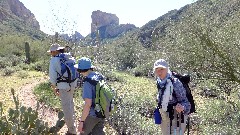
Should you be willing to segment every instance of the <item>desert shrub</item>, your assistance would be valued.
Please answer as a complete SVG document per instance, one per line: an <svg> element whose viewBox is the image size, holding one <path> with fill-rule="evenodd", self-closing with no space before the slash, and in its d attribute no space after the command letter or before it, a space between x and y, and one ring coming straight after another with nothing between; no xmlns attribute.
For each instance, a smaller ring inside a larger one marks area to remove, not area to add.
<svg viewBox="0 0 240 135"><path fill-rule="evenodd" d="M48 82L42 82L44 83L40 83L36 88L35 86L33 93L34 91L34 93L37 97L38 101L43 102L48 106L53 108L57 110L60 110L61 107L60 102L60 98L56 97L53 92L50 86L50 83Z"/></svg>
<svg viewBox="0 0 240 135"><path fill-rule="evenodd" d="M11 64L8 58L4 57L0 57L0 69L3 68L7 68L5 67L11 66Z"/></svg>
<svg viewBox="0 0 240 135"><path fill-rule="evenodd" d="M7 67L2 70L2 75L5 76L9 76L15 72L15 69L11 67Z"/></svg>
<svg viewBox="0 0 240 135"><path fill-rule="evenodd" d="M15 108L10 108L7 115L3 115L3 108L2 110L3 104L4 103L0 102L0 128L1 134L27 134L38 135L40 134L44 135L55 134L62 128L65 123L63 119L63 112L59 112L58 117L59 118L55 126L49 128L47 122L45 122L38 118L38 113L37 111L32 109L33 108L28 108L19 105L19 101L17 97L14 95L14 91L12 88L11 90L15 104ZM37 109L39 106L38 104L38 106Z"/></svg>
<svg viewBox="0 0 240 135"><path fill-rule="evenodd" d="M122 77L118 76L110 71L104 70L102 70L101 73L105 76L107 81L112 81L112 82L116 81L119 82L123 82L124 80Z"/></svg>
<svg viewBox="0 0 240 135"><path fill-rule="evenodd" d="M159 126L154 124L154 122L152 118L152 114L154 106L154 103L150 103L151 101L149 103L149 99L145 98L141 99L139 98L135 98L131 99L128 97L124 97L126 98L121 98L118 102L118 109L114 114L109 120L110 125L115 129L116 129L118 133L123 134L147 134L156 135L160 133L160 128Z"/></svg>
<svg viewBox="0 0 240 135"><path fill-rule="evenodd" d="M33 70L39 71L48 72L49 66L49 61L41 60L34 63L31 63L30 65L30 69Z"/></svg>
<svg viewBox="0 0 240 135"><path fill-rule="evenodd" d="M23 78L27 78L29 75L27 71L19 71L18 73L18 77Z"/></svg>
<svg viewBox="0 0 240 135"><path fill-rule="evenodd" d="M18 67L19 69L26 70L30 70L31 68L30 64L31 65L32 64L21 63L15 67Z"/></svg>
<svg viewBox="0 0 240 135"><path fill-rule="evenodd" d="M138 76L150 76L150 74L152 71L152 65L153 64L150 63L146 64L140 65L130 71L131 73L132 74L137 77Z"/></svg>
<svg viewBox="0 0 240 135"><path fill-rule="evenodd" d="M23 61L24 61L22 57L14 55L11 55L7 56L8 59L11 64L11 66L16 66L21 63L23 63Z"/></svg>
<svg viewBox="0 0 240 135"><path fill-rule="evenodd" d="M202 134L239 134L240 131L238 127L240 126L240 120L239 122L240 114L240 103L238 102L235 103L235 105L233 105L225 100L221 100L211 99L212 100L208 100L208 105L204 107L207 107L205 108L198 108L199 110L199 115L201 119L200 129L201 129Z"/></svg>

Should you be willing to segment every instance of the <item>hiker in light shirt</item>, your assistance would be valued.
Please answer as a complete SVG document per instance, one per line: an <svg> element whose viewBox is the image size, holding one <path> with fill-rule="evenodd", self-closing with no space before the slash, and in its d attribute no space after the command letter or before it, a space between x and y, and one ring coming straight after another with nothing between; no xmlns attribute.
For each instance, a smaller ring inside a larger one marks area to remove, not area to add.
<svg viewBox="0 0 240 135"><path fill-rule="evenodd" d="M58 78L60 73L61 73L61 69L60 58L56 56L60 54L60 51L58 51L64 48L65 47L62 47L58 44L52 44L49 51L48 51L51 55L52 56L50 61L49 70L49 74L51 86L53 91L55 95L59 96L61 100L61 105L64 115L64 119L68 129L66 135L74 135L78 133L76 132L75 119L74 106L73 99L73 94L75 89L77 85L77 80L73 82L70 84L66 82L58 82Z"/></svg>

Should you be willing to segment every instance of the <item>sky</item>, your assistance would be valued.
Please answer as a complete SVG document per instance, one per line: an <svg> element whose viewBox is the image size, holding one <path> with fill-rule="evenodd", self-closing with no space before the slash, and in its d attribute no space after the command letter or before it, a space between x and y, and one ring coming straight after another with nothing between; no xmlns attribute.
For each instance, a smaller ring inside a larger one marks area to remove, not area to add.
<svg viewBox="0 0 240 135"><path fill-rule="evenodd" d="M197 0L19 0L34 14L36 18L40 25L40 29L44 32L52 35L56 32L70 34L74 33L76 31L80 32L84 36L88 35L91 31L91 17L92 11L100 10L104 12L115 14L119 19L119 24L126 24L128 23L133 24L137 27L140 27L152 20L154 20L168 12L174 9L179 9L184 6L188 4L192 3Z"/></svg>

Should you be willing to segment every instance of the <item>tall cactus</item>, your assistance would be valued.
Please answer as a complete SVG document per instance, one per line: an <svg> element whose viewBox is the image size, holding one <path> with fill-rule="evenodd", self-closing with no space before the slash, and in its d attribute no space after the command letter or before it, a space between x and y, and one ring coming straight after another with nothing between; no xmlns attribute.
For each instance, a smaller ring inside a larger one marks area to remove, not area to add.
<svg viewBox="0 0 240 135"><path fill-rule="evenodd" d="M30 61L30 47L28 42L25 42L25 47L26 59L26 63L28 63L29 65Z"/></svg>
<svg viewBox="0 0 240 135"><path fill-rule="evenodd" d="M58 43L59 35L59 33L57 32L55 32L55 37L54 42L57 43Z"/></svg>

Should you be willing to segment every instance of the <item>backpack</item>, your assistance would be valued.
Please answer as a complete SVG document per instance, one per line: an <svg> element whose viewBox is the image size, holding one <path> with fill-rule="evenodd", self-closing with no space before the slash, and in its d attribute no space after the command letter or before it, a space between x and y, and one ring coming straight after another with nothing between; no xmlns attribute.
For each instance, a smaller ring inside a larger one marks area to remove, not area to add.
<svg viewBox="0 0 240 135"><path fill-rule="evenodd" d="M182 75L177 73L173 71L172 72L172 77L170 78L173 84L174 78L174 77L179 79L186 91L186 96L191 105L191 108L189 113L187 114L190 114L196 112L195 107L195 105L193 97L191 93L190 86L189 88L190 76L188 75ZM187 134L189 135L190 133L190 117L188 117L186 125L186 127L188 130ZM170 121L170 127L172 124L173 114L172 110L168 110L169 112L169 116L171 120ZM173 96L177 97L176 96L174 89L173 90L172 96L175 97ZM184 117L182 113L181 116L182 121ZM159 85L157 84L158 89L160 89ZM158 108L160 105L160 103L158 103ZM168 107L171 108L173 107ZM170 132L171 134L171 129Z"/></svg>
<svg viewBox="0 0 240 135"><path fill-rule="evenodd" d="M98 80L100 81L93 80L90 78L86 78L85 77L84 82L86 81L95 86L96 86L96 92L95 101L93 105L92 106L94 107L95 113L98 118L107 118L115 112L117 108L116 103L116 95L114 89L113 89L108 85L104 79Z"/></svg>
<svg viewBox="0 0 240 135"><path fill-rule="evenodd" d="M172 72L172 75L180 80L180 81L183 85L184 89L185 87L186 92L186 96L191 105L191 108L189 114L196 112L194 100L192 95L190 87L189 88L190 76L188 75L182 75L175 72Z"/></svg>
<svg viewBox="0 0 240 135"><path fill-rule="evenodd" d="M69 84L69 85L76 80L78 76L78 72L76 70L74 66L75 64L75 59L68 53L61 53L54 57L58 57L60 58L61 68L61 73L58 73L57 83L64 82L70 83ZM65 73L67 73L67 77L66 75Z"/></svg>
<svg viewBox="0 0 240 135"><path fill-rule="evenodd" d="M191 92L189 85L190 80L190 76L188 75L182 75L175 72L172 72L172 75L180 80L183 85L184 89L185 87L186 92L186 96L191 105L191 108L189 114L194 113L196 112L194 100L192 95ZM190 117L188 117L186 125L186 127L188 130L187 135L191 134L190 133Z"/></svg>

